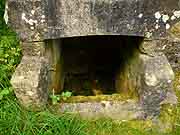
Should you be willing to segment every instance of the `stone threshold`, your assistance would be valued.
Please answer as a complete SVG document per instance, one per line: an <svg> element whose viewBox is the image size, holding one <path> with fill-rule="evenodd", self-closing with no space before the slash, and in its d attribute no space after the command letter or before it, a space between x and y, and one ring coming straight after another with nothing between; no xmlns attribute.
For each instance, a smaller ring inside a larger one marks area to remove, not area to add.
<svg viewBox="0 0 180 135"><path fill-rule="evenodd" d="M81 115L79 116L86 119L93 119L106 118L110 118L116 120L129 120L138 119L140 118L142 114L142 110L137 100L135 99L123 99L122 96L116 95L109 95L111 96L105 95L102 95L98 96L78 96L70 97L67 101L61 102L56 106L58 109L57 111L61 113L69 113Z"/></svg>
<svg viewBox="0 0 180 135"><path fill-rule="evenodd" d="M79 103L90 102L94 102L109 101L126 101L130 99L134 99L134 100L138 101L138 96L134 96L136 95L132 96L128 95L118 94L114 93L116 94L108 95L104 95L106 94L101 95L89 96L72 96L68 98L66 99L68 100L64 100L61 102L66 103Z"/></svg>

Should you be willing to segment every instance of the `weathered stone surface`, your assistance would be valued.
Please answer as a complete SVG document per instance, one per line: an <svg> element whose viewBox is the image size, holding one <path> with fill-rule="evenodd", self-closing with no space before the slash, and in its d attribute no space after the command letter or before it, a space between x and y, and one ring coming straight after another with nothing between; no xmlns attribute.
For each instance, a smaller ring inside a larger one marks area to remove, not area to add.
<svg viewBox="0 0 180 135"><path fill-rule="evenodd" d="M37 41L45 39L53 39L63 37L81 36L94 35L126 35L145 36L148 38L156 38L165 37L174 38L171 33L174 33L174 30L171 30L171 27L179 22L180 13L179 0L122 0L118 1L110 0L59 0L54 1L50 0L8 0L8 5L6 19L13 28L20 36L21 40L32 41ZM7 20L7 15L9 16L9 20Z"/></svg>
<svg viewBox="0 0 180 135"><path fill-rule="evenodd" d="M139 93L140 97L140 101L144 110L146 115L149 116L154 116L158 115L159 112L160 114L160 108L161 104L163 104L163 101L167 101L165 103L176 104L177 102L177 98L174 94L173 91L173 87L174 73L166 57L163 53L154 53L154 56L150 56L143 54L140 55L140 58L142 63L141 82L141 87Z"/></svg>
<svg viewBox="0 0 180 135"><path fill-rule="evenodd" d="M165 43L161 45L163 45L163 49L162 51L164 52L168 59L172 67L175 72L179 72L180 70L180 42L175 42L165 41L167 42L163 42Z"/></svg>
<svg viewBox="0 0 180 135"><path fill-rule="evenodd" d="M177 94L178 92L179 94L180 90L180 71L178 72L176 72L176 76L174 84L174 88ZM180 97L178 93L178 101L180 100Z"/></svg>
<svg viewBox="0 0 180 135"><path fill-rule="evenodd" d="M29 43L25 42L21 42L20 46L21 45L22 52L24 56L32 57L35 56L40 56L38 57L43 56L45 55L45 42L27 42Z"/></svg>
<svg viewBox="0 0 180 135"><path fill-rule="evenodd" d="M175 72L176 72L180 71L180 42L177 40L173 41L166 39L162 39L164 40L149 40L148 42L148 39L145 43L141 44L140 49L141 52L146 54L154 56L152 55L156 52L163 52L166 56L170 64Z"/></svg>
<svg viewBox="0 0 180 135"><path fill-rule="evenodd" d="M178 22L174 24L171 28L169 32L170 34L169 33L170 38L171 38L175 41L180 41L180 33L179 35L180 27L180 22ZM178 11L178 13L179 13L179 12Z"/></svg>
<svg viewBox="0 0 180 135"><path fill-rule="evenodd" d="M23 0L9 0L7 5L8 5L6 9L10 11L7 12L9 20L8 21L16 32L18 33L22 41L42 41L45 31L47 31L47 23L45 14L46 10L45 8L47 5L45 1L45 0Z"/></svg>
<svg viewBox="0 0 180 135"><path fill-rule="evenodd" d="M23 56L23 57L20 64L17 68L11 79L11 83L15 91L15 93L17 97L23 105L28 106L32 105L37 106L43 105L47 103L48 93L48 67L47 60L42 57L34 56L30 57L26 56Z"/></svg>
<svg viewBox="0 0 180 135"><path fill-rule="evenodd" d="M48 61L50 69L49 70L49 77L50 75L49 81L49 85L48 87L50 91L53 91L53 89L55 93L59 93L63 90L64 84L64 77L63 64L64 66L63 61L62 50L62 46L60 40L50 40L46 42L46 48L45 55Z"/></svg>
<svg viewBox="0 0 180 135"><path fill-rule="evenodd" d="M141 109L137 102L133 100L129 100L125 101L107 101L93 102L75 103L66 103L60 104L59 112L65 112L78 113L84 118L89 118L93 119L107 117L105 118L110 118L118 120L128 120L137 119L140 117L141 113Z"/></svg>
<svg viewBox="0 0 180 135"><path fill-rule="evenodd" d="M119 74L118 75L118 79L116 80L117 84L118 87L116 87L119 92L122 93L124 88L129 95L133 92L129 91L132 89L136 95L138 94L140 99L140 103L144 112L144 117L151 117L158 116L160 112L161 106L163 104L177 104L177 98L173 90L173 83L175 76L170 64L167 58L163 53L162 47L158 45L163 43L163 41L159 40L146 40L144 41L143 41L139 48L139 54L136 49L136 55L131 54L133 57L131 59L127 59L126 65L124 67L125 70Z"/></svg>
<svg viewBox="0 0 180 135"><path fill-rule="evenodd" d="M117 72L116 71L115 81L116 89L117 93L119 93L127 95L133 97L137 97L138 93L138 89L141 87L140 80L140 74L141 70L140 66L141 62L139 58L140 53L137 47L134 47L136 48L124 50L125 53L123 55L124 59ZM133 42L132 44L134 44Z"/></svg>

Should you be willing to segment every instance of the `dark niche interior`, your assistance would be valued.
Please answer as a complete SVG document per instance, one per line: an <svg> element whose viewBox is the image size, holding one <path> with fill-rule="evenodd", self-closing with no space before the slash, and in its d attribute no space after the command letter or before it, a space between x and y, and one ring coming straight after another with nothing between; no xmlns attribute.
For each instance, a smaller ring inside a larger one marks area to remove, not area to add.
<svg viewBox="0 0 180 135"><path fill-rule="evenodd" d="M127 60L133 57L134 50L137 50L139 43L143 40L139 37L117 36L88 36L84 37L63 38L61 42L62 46L63 66L63 70L65 75L64 84L64 90L72 91L74 95L84 95L86 96L91 95L110 94L117 93L115 84L117 71L118 73L122 67L122 71Z"/></svg>

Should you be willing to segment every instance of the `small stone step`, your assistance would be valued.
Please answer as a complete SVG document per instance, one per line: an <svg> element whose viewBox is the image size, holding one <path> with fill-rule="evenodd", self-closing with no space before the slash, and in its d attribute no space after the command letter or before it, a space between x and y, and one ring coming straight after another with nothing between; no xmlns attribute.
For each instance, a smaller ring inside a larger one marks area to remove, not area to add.
<svg viewBox="0 0 180 135"><path fill-rule="evenodd" d="M140 117L141 117L142 112L140 107L137 102L138 101L132 100L127 100L125 101L107 101L93 102L75 103L61 103L59 106L59 111L63 113L65 112L70 113L77 113L83 118L90 119L105 118L109 118L117 120L130 120L137 119Z"/></svg>

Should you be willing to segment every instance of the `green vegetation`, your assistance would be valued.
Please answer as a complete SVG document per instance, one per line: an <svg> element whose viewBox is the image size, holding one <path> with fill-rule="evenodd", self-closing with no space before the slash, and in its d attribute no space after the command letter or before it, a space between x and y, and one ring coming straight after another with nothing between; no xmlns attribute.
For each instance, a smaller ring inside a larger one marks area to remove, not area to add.
<svg viewBox="0 0 180 135"><path fill-rule="evenodd" d="M4 0L3 0L1 1L0 2L0 100L2 100L4 96L8 95L8 94L12 93L12 89L10 85L9 79L10 79L13 72L17 64L19 63L21 54L20 53L20 49L18 45L18 40L15 33L10 30L6 25L3 19L3 11L5 3Z"/></svg>
<svg viewBox="0 0 180 135"><path fill-rule="evenodd" d="M50 96L51 101L52 99L52 103L53 105L57 104L58 101L65 101L72 96L72 92L67 91L63 92L59 95L54 94L54 89L53 92Z"/></svg>
<svg viewBox="0 0 180 135"><path fill-rule="evenodd" d="M165 111L166 113L164 114L167 119L166 120L172 121L174 125L173 127L173 131L167 134L165 133L159 133L156 129L157 127L152 128L152 124L151 121L129 121L131 122L114 121L110 119L88 120L84 120L76 116L68 114L57 114L53 112L49 109L45 109L40 112L34 112L28 111L19 105L17 100L13 92L9 81L14 70L17 65L20 61L21 55L18 40L14 32L13 32L8 28L3 20L4 9L4 5L5 1L1 0L0 3L0 135L180 135L180 116L180 108L179 104L175 109ZM60 96L66 99L71 96L71 93L65 93ZM170 116L173 115L173 117Z"/></svg>
<svg viewBox="0 0 180 135"><path fill-rule="evenodd" d="M63 114L59 115L51 112L48 109L40 112L33 112L24 110L18 103L14 97L5 97L0 103L0 134L3 135L179 135L180 131L180 129L178 125L174 133L164 134L166 133L159 133L154 127L152 130L152 123L149 121L143 122L145 121L132 121L128 122L116 121L112 121L111 119L107 119L91 120L91 121L81 119L77 116L73 116L72 114Z"/></svg>

